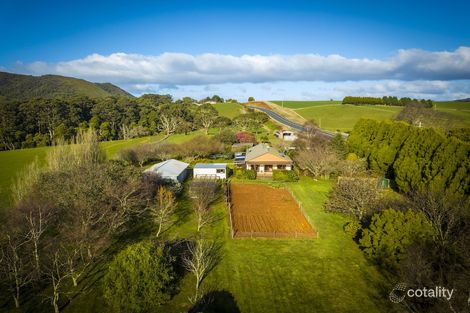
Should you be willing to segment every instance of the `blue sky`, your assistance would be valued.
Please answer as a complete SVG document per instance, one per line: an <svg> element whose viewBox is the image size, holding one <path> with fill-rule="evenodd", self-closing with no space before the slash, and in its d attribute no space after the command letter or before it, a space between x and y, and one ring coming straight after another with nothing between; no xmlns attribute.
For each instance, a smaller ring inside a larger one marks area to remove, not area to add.
<svg viewBox="0 0 470 313"><path fill-rule="evenodd" d="M12 72L38 75L50 73L78 77L95 81L111 81L137 94L148 92L170 93L178 97L186 95L198 98L213 93L243 99L249 95L265 99L304 99L339 98L349 93L353 94L415 96L439 99L469 96L470 64L470 28L466 23L470 6L470 2L445 1L191 1L135 1L131 2L109 1L90 2L84 1L20 1L4 1L0 5L0 69Z"/></svg>

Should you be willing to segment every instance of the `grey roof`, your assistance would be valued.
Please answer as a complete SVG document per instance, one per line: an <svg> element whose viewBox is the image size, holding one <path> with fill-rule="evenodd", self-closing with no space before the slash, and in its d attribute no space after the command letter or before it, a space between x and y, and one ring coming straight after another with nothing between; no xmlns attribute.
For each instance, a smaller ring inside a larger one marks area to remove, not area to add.
<svg viewBox="0 0 470 313"><path fill-rule="evenodd" d="M246 155L245 161L249 161L253 159L257 158L267 153L270 153L286 160L287 161L292 161L288 156L281 153L276 149L271 148L267 143L260 143L260 144L248 149Z"/></svg>
<svg viewBox="0 0 470 313"><path fill-rule="evenodd" d="M196 168L207 169L215 169L226 168L227 163L198 163L194 166L195 170Z"/></svg>
<svg viewBox="0 0 470 313"><path fill-rule="evenodd" d="M154 172L162 176L163 177L176 177L182 173L189 165L189 164L174 159L170 159L153 165L149 168L144 171L147 172Z"/></svg>

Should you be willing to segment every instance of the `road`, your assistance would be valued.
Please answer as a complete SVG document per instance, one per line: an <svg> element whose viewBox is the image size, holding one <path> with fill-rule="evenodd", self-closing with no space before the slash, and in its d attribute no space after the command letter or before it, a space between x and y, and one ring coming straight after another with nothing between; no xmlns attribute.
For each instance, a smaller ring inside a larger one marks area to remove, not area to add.
<svg viewBox="0 0 470 313"><path fill-rule="evenodd" d="M269 109L259 107L249 106L248 105L249 108L259 110L265 113L271 118L278 122L283 124L295 130L299 131L303 131L304 129L303 125L297 123L287 119L281 115ZM323 129L319 129L318 132L322 135L326 137L331 138L335 136L337 134L334 132L328 131ZM349 134L342 133L343 138L347 139L348 135Z"/></svg>

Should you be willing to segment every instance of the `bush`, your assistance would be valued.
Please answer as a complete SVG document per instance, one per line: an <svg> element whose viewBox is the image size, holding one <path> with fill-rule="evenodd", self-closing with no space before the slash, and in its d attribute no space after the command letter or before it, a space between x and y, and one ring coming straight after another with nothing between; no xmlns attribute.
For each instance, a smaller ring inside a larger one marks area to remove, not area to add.
<svg viewBox="0 0 470 313"><path fill-rule="evenodd" d="M225 144L233 144L237 142L237 139L234 131L233 131L230 129L226 128L222 130L216 135L213 137L215 138L221 142Z"/></svg>
<svg viewBox="0 0 470 313"><path fill-rule="evenodd" d="M417 242L424 242L431 239L434 235L435 231L422 213L416 212L409 210L403 212L389 209L378 214L374 214L370 226L364 230L364 234L360 241L361 246L366 254L373 259L392 268L401 260L405 253L408 246Z"/></svg>
<svg viewBox="0 0 470 313"><path fill-rule="evenodd" d="M273 170L273 180L276 181L291 182L295 182L299 180L299 176L298 175L295 171L291 170Z"/></svg>
<svg viewBox="0 0 470 313"><path fill-rule="evenodd" d="M111 263L108 271L103 280L103 295L114 312L156 312L160 305L164 303L170 299L174 277L170 258L166 256L163 246L156 246L149 242L142 242L131 246L117 254Z"/></svg>
<svg viewBox="0 0 470 313"><path fill-rule="evenodd" d="M354 220L354 221L346 223L344 226L343 230L344 228L345 233L351 236L351 238L355 239L358 234L359 230L361 230L361 225L358 221Z"/></svg>
<svg viewBox="0 0 470 313"><path fill-rule="evenodd" d="M254 170L239 169L235 169L234 172L234 177L240 179L245 179L252 180L256 179L256 171Z"/></svg>

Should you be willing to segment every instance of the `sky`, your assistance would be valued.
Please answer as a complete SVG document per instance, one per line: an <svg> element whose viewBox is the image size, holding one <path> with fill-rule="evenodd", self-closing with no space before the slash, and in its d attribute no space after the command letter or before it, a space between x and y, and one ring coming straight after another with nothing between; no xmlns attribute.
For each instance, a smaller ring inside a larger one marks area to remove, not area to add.
<svg viewBox="0 0 470 313"><path fill-rule="evenodd" d="M266 100L306 100L339 99L347 95L378 96L391 95L446 100L470 97L470 28L467 23L470 1L295 1L177 1L44 1L2 0L0 4L0 71L36 75L53 74L77 77L96 82L111 82L136 95L147 93L171 94L176 98L188 96L198 99L215 94L244 101L249 96Z"/></svg>

